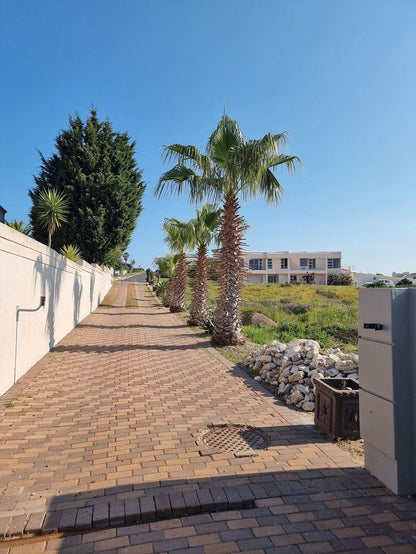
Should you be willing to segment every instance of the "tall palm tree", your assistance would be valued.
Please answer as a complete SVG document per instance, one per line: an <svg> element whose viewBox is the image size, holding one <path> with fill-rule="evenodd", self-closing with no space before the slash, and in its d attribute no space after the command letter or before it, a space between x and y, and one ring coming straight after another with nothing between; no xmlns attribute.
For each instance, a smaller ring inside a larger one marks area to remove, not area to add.
<svg viewBox="0 0 416 554"><path fill-rule="evenodd" d="M187 280L187 269L185 255L185 249L192 244L192 237L188 224L173 218L165 218L163 225L166 235L165 240L173 251L178 253L178 260L174 274L170 280L169 297L169 307L171 312L181 312L185 310L185 300Z"/></svg>
<svg viewBox="0 0 416 554"><path fill-rule="evenodd" d="M161 176L155 191L156 197L168 192L180 193L187 190L191 201L200 201L204 198L216 202L222 202L220 266L221 270L220 285L220 293L217 306L215 326L212 339L214 344L223 345L237 344L244 342L242 330L240 308L241 269L240 262L243 228L243 221L239 214L239 199L246 200L251 197L263 196L269 204L278 204L284 190L274 172L281 166L293 171L300 158L281 153L281 147L286 144L286 133L268 134L258 140L246 140L237 122L224 114L208 141L206 154L202 154L196 146L176 144L165 147L164 153L165 161L176 160L176 165Z"/></svg>
<svg viewBox="0 0 416 554"><path fill-rule="evenodd" d="M206 317L207 313L207 250L211 242L216 239L217 245L219 241L219 236L218 229L220 221L221 210L214 205L210 204L205 204L201 210L197 209L197 216L189 222L190 232L193 236L192 243L192 248L197 248L197 260L195 266L195 271L193 291L188 325L201 325Z"/></svg>
<svg viewBox="0 0 416 554"><path fill-rule="evenodd" d="M48 247L51 248L52 236L56 229L60 227L63 222L67 221L68 207L68 202L65 195L52 188L41 190L36 196L34 202L36 209L36 216L39 222L48 232Z"/></svg>

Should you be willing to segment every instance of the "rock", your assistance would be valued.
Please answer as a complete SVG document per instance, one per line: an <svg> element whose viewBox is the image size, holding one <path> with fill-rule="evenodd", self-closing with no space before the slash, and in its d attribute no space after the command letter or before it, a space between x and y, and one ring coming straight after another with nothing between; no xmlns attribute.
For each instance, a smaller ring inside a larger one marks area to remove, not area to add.
<svg viewBox="0 0 416 554"><path fill-rule="evenodd" d="M334 368L330 368L332 369L329 369L327 373L330 377L335 378L338 373L338 371Z"/></svg>
<svg viewBox="0 0 416 554"><path fill-rule="evenodd" d="M349 375L348 373L348 378L357 380L359 377L358 373L350 373Z"/></svg>
<svg viewBox="0 0 416 554"><path fill-rule="evenodd" d="M286 402L288 404L296 404L302 400L303 402L304 398L304 395L299 391L294 391L287 397Z"/></svg>
<svg viewBox="0 0 416 554"><path fill-rule="evenodd" d="M263 363L268 363L272 361L272 356L268 355L261 355L256 359L259 361Z"/></svg>
<svg viewBox="0 0 416 554"><path fill-rule="evenodd" d="M320 372L316 372L313 376L314 379L323 379L324 377L324 375Z"/></svg>
<svg viewBox="0 0 416 554"><path fill-rule="evenodd" d="M291 390L291 385L283 383L281 383L278 389L278 393L282 395L284 395L288 394Z"/></svg>
<svg viewBox="0 0 416 554"><path fill-rule="evenodd" d="M314 411L315 405L315 403L310 401L305 401L307 402L303 402L302 407L303 410L308 412L313 411Z"/></svg>
<svg viewBox="0 0 416 554"><path fill-rule="evenodd" d="M335 363L335 368L340 371L348 372L349 371L353 371L356 369L357 365L353 360L347 359L345 360L341 360Z"/></svg>
<svg viewBox="0 0 416 554"><path fill-rule="evenodd" d="M275 364L271 362L264 364L262 368L263 371L270 371L272 369L276 368L276 364Z"/></svg>
<svg viewBox="0 0 416 554"><path fill-rule="evenodd" d="M289 382L292 383L297 383L301 381L304 377L304 373L299 371L299 372L292 374L289 378Z"/></svg>
<svg viewBox="0 0 416 554"><path fill-rule="evenodd" d="M254 379L255 381L260 382L262 381L262 377L258 375L259 376L255 376Z"/></svg>
<svg viewBox="0 0 416 554"><path fill-rule="evenodd" d="M314 356L311 361L309 365L310 368L313 369L324 366L325 362L323 356L319 355Z"/></svg>
<svg viewBox="0 0 416 554"><path fill-rule="evenodd" d="M309 392L309 388L302 384L297 384L293 386L293 390L298 390L303 394L307 394Z"/></svg>

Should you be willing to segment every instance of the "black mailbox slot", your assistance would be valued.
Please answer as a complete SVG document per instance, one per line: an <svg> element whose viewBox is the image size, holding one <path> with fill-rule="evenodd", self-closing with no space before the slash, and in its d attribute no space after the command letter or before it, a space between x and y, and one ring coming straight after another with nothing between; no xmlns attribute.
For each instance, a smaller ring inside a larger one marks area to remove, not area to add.
<svg viewBox="0 0 416 554"><path fill-rule="evenodd" d="M378 331L376 330L381 330L383 329L383 325L378 323L364 323L363 327L365 328L363 329L372 329Z"/></svg>

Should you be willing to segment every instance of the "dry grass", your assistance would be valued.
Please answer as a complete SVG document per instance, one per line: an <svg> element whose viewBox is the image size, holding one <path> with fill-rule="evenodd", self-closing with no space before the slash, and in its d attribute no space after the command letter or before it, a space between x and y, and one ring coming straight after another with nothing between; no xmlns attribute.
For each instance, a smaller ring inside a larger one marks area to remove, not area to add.
<svg viewBox="0 0 416 554"><path fill-rule="evenodd" d="M138 307L138 302L136 285L133 283L128 283L127 289L126 302L126 308L133 308Z"/></svg>
<svg viewBox="0 0 416 554"><path fill-rule="evenodd" d="M109 292L107 294L100 305L101 306L107 308L111 308L115 307L115 305L119 291L120 287L120 283L119 281L115 281Z"/></svg>

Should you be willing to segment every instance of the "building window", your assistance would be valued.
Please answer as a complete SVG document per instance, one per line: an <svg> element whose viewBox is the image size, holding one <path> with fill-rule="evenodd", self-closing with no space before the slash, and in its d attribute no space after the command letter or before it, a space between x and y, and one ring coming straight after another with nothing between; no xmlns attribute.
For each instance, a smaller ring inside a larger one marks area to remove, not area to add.
<svg viewBox="0 0 416 554"><path fill-rule="evenodd" d="M286 258L282 259L281 260L281 269L287 269L288 267L288 259Z"/></svg>
<svg viewBox="0 0 416 554"><path fill-rule="evenodd" d="M278 276L276 275L268 275L268 283L278 283Z"/></svg>
<svg viewBox="0 0 416 554"><path fill-rule="evenodd" d="M252 270L263 270L264 268L264 266L263 259L250 259L249 262L249 269Z"/></svg>
<svg viewBox="0 0 416 554"><path fill-rule="evenodd" d="M315 269L316 267L316 259L311 259L301 258L300 261L300 265L302 269Z"/></svg>
<svg viewBox="0 0 416 554"><path fill-rule="evenodd" d="M267 269L272 269L273 267L273 261L272 259L268 259L267 262Z"/></svg>
<svg viewBox="0 0 416 554"><path fill-rule="evenodd" d="M328 269L340 269L341 265L341 259L339 258L328 258Z"/></svg>
<svg viewBox="0 0 416 554"><path fill-rule="evenodd" d="M292 283L297 282L297 276L295 275L291 275L290 278L290 282Z"/></svg>

